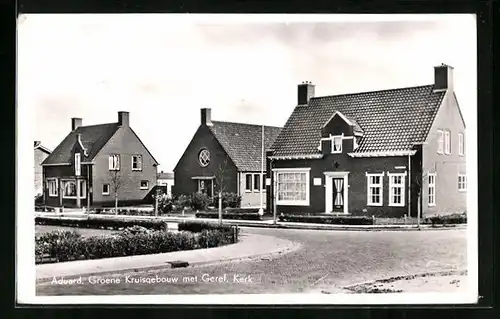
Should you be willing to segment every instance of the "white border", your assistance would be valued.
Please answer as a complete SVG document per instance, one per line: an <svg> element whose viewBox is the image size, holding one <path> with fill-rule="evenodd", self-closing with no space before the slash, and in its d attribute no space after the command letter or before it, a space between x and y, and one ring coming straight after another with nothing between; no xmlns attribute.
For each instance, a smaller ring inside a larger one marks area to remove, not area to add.
<svg viewBox="0 0 500 319"><path fill-rule="evenodd" d="M27 168L34 167L33 156L19 156L23 154L30 154L33 150L33 140L36 140L33 128L35 113L18 105L16 114L17 126L23 128L16 132L17 146L16 150L17 170L16 189L18 196L16 196L16 301L20 303L43 304L209 304L343 304L351 305L366 304L388 304L387 294L316 295L312 298L304 298L304 294L266 294L264 299L261 295L207 295L103 296L35 296L34 241L24 239L34 237L33 214L33 195L28 198L26 190L33 189L33 171ZM477 141L477 132L476 117L470 121L465 140L468 178L467 209L469 219L467 229L468 237L467 241L468 273L468 293L390 294L390 304L449 304L476 303L478 292L477 262L478 258L477 245L477 143L467 144L467 141ZM230 15L169 14L169 19L165 20L165 14L148 14L148 19L160 19L173 25L199 23L250 23L337 22L349 23L354 22L409 21L430 21L452 19L464 14L423 14L409 15L395 14L385 15L365 14L361 15L305 14L274 14L264 15L260 14ZM47 16L51 19L72 19L72 15L60 15L52 14ZM112 15L114 20L127 19L129 15ZM95 15L96 20L100 19L107 20L111 15ZM470 15L471 19L475 19L474 15Z"/></svg>

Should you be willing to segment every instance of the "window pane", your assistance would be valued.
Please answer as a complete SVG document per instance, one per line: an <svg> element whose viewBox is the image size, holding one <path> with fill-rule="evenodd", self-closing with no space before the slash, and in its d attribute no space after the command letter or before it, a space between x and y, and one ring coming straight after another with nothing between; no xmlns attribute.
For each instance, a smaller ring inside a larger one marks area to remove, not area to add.
<svg viewBox="0 0 500 319"><path fill-rule="evenodd" d="M259 190L260 189L259 186L261 184L260 181L260 174L255 174L254 177L254 185L253 189L255 190Z"/></svg>
<svg viewBox="0 0 500 319"><path fill-rule="evenodd" d="M252 176L251 174L247 174L246 177L246 190L252 190Z"/></svg>

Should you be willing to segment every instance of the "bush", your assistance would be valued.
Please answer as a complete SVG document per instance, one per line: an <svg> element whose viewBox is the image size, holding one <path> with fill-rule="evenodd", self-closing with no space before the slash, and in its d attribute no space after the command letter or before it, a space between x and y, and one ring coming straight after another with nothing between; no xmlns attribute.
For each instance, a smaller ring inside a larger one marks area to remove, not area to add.
<svg viewBox="0 0 500 319"><path fill-rule="evenodd" d="M196 192L191 195L191 208L194 210L206 210L210 203L210 201L209 197L205 194Z"/></svg>
<svg viewBox="0 0 500 319"><path fill-rule="evenodd" d="M149 229L162 230L167 229L167 224L165 221L153 219L148 220L144 219L122 219L91 217L87 219L73 219L67 218L63 219L37 216L35 219L35 224L45 225L62 226L75 227L94 228L98 229L103 228L111 228L115 229L124 228L135 226L141 226Z"/></svg>
<svg viewBox="0 0 500 319"><path fill-rule="evenodd" d="M35 206L43 204L43 195L41 194L36 194L34 200Z"/></svg>
<svg viewBox="0 0 500 319"><path fill-rule="evenodd" d="M199 233L187 232L182 232L176 233L158 230L154 231L137 231L139 232L126 231L118 236L102 236L82 237L74 232L61 232L57 231L45 234L36 239L36 263L43 263L45 254L59 262L83 259L95 259L135 255L152 254L194 249L216 247L236 242L237 238L234 233L215 229L205 229Z"/></svg>
<svg viewBox="0 0 500 319"><path fill-rule="evenodd" d="M440 215L425 218L423 223L435 225L458 224L466 224L467 222L467 217L466 212L462 214Z"/></svg>
<svg viewBox="0 0 500 319"><path fill-rule="evenodd" d="M166 214L173 211L173 208L174 204L172 198L171 198L165 194L161 194L159 195L158 196L158 213L161 214Z"/></svg>
<svg viewBox="0 0 500 319"><path fill-rule="evenodd" d="M226 192L222 192L222 208L239 208L241 205L241 196L235 193ZM219 195L218 193L213 198L212 206L217 207L219 206Z"/></svg>
<svg viewBox="0 0 500 319"><path fill-rule="evenodd" d="M234 231L234 227L230 225L221 225L213 223L195 222L190 221L186 222L182 222L178 224L178 230L181 231L188 231L198 233L202 232L204 230L216 230L224 232L230 232Z"/></svg>
<svg viewBox="0 0 500 319"><path fill-rule="evenodd" d="M180 195L173 201L173 205L174 205L176 210L182 211L183 209L187 207L190 208L192 207L192 201L191 196L187 195Z"/></svg>
<svg viewBox="0 0 500 319"><path fill-rule="evenodd" d="M261 220L261 216L257 213L231 213L223 212L222 217L223 219L244 220ZM199 212L195 214L196 219L197 218L219 218L219 213L217 212Z"/></svg>
<svg viewBox="0 0 500 319"><path fill-rule="evenodd" d="M285 215L283 214L279 216L279 221L284 222L295 222L310 223L329 224L352 225L373 225L373 220L371 217L359 216L315 216L293 215Z"/></svg>

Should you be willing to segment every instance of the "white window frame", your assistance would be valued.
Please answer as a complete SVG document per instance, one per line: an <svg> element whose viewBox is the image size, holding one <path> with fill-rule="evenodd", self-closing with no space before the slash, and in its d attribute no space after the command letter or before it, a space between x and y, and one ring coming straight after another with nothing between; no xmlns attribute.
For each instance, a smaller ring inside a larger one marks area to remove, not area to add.
<svg viewBox="0 0 500 319"><path fill-rule="evenodd" d="M142 171L143 168L142 155L138 154L131 156L131 165L132 171ZM137 168L134 168L134 159L137 158Z"/></svg>
<svg viewBox="0 0 500 319"><path fill-rule="evenodd" d="M465 174L459 174L458 177L458 191L461 192L466 192L467 190L467 175Z"/></svg>
<svg viewBox="0 0 500 319"><path fill-rule="evenodd" d="M81 174L81 154L79 153L75 153L75 163L74 161L75 167L75 176L80 176Z"/></svg>
<svg viewBox="0 0 500 319"><path fill-rule="evenodd" d="M432 207L436 206L436 180L437 174L433 172L434 173L428 173L427 179L428 191L427 197L428 205L428 206ZM433 177L433 183L430 183L430 177ZM430 201L431 195L432 194L433 201L432 202ZM432 193L431 191L432 188Z"/></svg>
<svg viewBox="0 0 500 319"><path fill-rule="evenodd" d="M404 207L406 204L405 200L406 180L407 173L406 172L402 173L390 173L388 172L387 174L389 178L389 206L400 207ZM401 203L396 203L393 201L394 197L394 188L400 188L401 190ZM401 184L397 184L393 183L393 177L401 177Z"/></svg>
<svg viewBox="0 0 500 319"><path fill-rule="evenodd" d="M451 132L448 130L444 130L444 153L447 155L451 155L452 152L451 147Z"/></svg>
<svg viewBox="0 0 500 319"><path fill-rule="evenodd" d="M460 132L459 134L458 132L458 144L459 142L458 149L458 153L460 156L464 156L465 154L465 146L464 133Z"/></svg>
<svg viewBox="0 0 500 319"><path fill-rule="evenodd" d="M249 173L246 173L245 176L245 192L249 193L253 191L254 182L253 179L253 174ZM248 186L247 183L248 178L250 178L250 188L246 187Z"/></svg>
<svg viewBox="0 0 500 319"><path fill-rule="evenodd" d="M101 191L102 191L102 195L110 195L110 184L106 183L104 184L102 184ZM104 186L107 185L107 192L104 191Z"/></svg>
<svg viewBox="0 0 500 319"><path fill-rule="evenodd" d="M274 178L276 190L275 189L276 199L276 204L284 206L310 206L310 168L287 168L285 169L273 169L274 174ZM303 200L279 200L279 191L278 182L280 174L291 174L294 173L301 173L305 174L305 192L306 198Z"/></svg>
<svg viewBox="0 0 500 319"><path fill-rule="evenodd" d="M71 179L61 179L62 193L62 198L69 199L75 199L78 197L78 193L77 180ZM74 183L75 185L75 196L69 196L65 195L66 183Z"/></svg>
<svg viewBox="0 0 500 319"><path fill-rule="evenodd" d="M383 201L384 203L383 196L383 182L385 173L365 173L367 178L367 206L383 206ZM372 197L371 190L372 187L379 187L380 189L380 203L376 203L372 201ZM376 176L380 177L380 183L376 184L372 184L371 181L371 177L378 177Z"/></svg>
<svg viewBox="0 0 500 319"><path fill-rule="evenodd" d="M78 195L80 199L86 199L87 189L87 185L86 180L82 179L80 179L79 178L78 183L80 183L80 187L79 189L81 193L83 188L85 190L82 196L81 196L77 194L77 197ZM77 187L77 191L78 193L78 189Z"/></svg>
<svg viewBox="0 0 500 319"><path fill-rule="evenodd" d="M48 196L51 197L58 197L58 179L56 178L47 178ZM54 192L51 192L50 183L53 182L54 182Z"/></svg>
<svg viewBox="0 0 500 319"><path fill-rule="evenodd" d="M149 181L147 180L141 180L140 183L140 188L141 190L145 190L149 189ZM143 187L145 186L142 186L143 181L144 183L145 181L147 186Z"/></svg>
<svg viewBox="0 0 500 319"><path fill-rule="evenodd" d="M343 141L343 137L342 135L338 135L336 136L331 136L331 153L334 154L338 154L342 153L343 147L342 148ZM340 150L334 150L336 140L340 140Z"/></svg>
<svg viewBox="0 0 500 319"><path fill-rule="evenodd" d="M109 157L109 170L112 171L116 171L120 170L120 155L118 154L110 154ZM114 158L118 158L117 159L115 162ZM116 166L114 165L116 162Z"/></svg>
<svg viewBox="0 0 500 319"><path fill-rule="evenodd" d="M266 187L265 182L265 174L259 173L245 173L245 191L246 193L257 192L265 191ZM255 186L255 176L259 176L260 181L259 186L257 189ZM251 181L250 189L247 188L247 178L250 177Z"/></svg>
<svg viewBox="0 0 500 319"><path fill-rule="evenodd" d="M437 142L437 153L440 154L444 154L444 131L442 130L437 130L438 139Z"/></svg>
<svg viewBox="0 0 500 319"><path fill-rule="evenodd" d="M262 174L258 173L254 173L252 177L252 186L253 192L261 192L262 190ZM255 180L258 175L259 182L256 189Z"/></svg>

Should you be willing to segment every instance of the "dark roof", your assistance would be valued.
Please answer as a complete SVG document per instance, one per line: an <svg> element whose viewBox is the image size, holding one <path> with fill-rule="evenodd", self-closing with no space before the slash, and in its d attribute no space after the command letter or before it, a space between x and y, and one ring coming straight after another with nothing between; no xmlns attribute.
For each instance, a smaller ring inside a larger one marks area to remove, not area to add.
<svg viewBox="0 0 500 319"><path fill-rule="evenodd" d="M443 98L445 91L433 92L433 85L420 86L370 92L311 98L308 105L296 107L287 122L273 146L275 156L286 156L320 154L318 148L321 135L321 128L336 111L340 112L350 120L354 121L364 134L360 141L359 147L353 152L357 153L410 150L413 145L424 142L426 138Z"/></svg>
<svg viewBox="0 0 500 319"><path fill-rule="evenodd" d="M160 179L174 179L174 174L172 173L166 173L160 172L162 173L158 173L157 178Z"/></svg>
<svg viewBox="0 0 500 319"><path fill-rule="evenodd" d="M74 131L70 132L66 137L55 149L42 163L42 165L47 164L55 164L70 163L71 159L71 151L76 141L76 134L80 133L82 143L88 153L88 157L85 157L84 161L91 161L98 153L107 142L115 133L118 129L120 127L118 123L110 123L108 124L103 124L88 126L83 126L79 127Z"/></svg>
<svg viewBox="0 0 500 319"><path fill-rule="evenodd" d="M41 141L34 141L34 150L39 149L49 154L52 152L52 151L41 144Z"/></svg>
<svg viewBox="0 0 500 319"><path fill-rule="evenodd" d="M261 171L262 147L262 125L247 124L239 123L212 121L212 125L208 126L214 135L231 159L240 171ZM278 135L281 129L280 127L264 126L264 151L271 147ZM265 160L264 161L264 169L266 169Z"/></svg>

